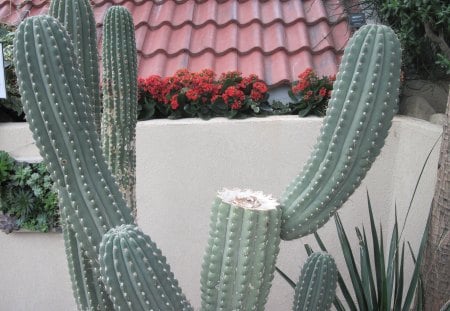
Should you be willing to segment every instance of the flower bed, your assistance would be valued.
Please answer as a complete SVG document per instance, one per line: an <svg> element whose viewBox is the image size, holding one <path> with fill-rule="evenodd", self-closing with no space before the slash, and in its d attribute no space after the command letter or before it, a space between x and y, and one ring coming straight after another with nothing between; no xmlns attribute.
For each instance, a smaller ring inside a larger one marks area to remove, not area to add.
<svg viewBox="0 0 450 311"><path fill-rule="evenodd" d="M170 118L175 119L185 117L199 117L203 119L214 117L243 118L241 117L289 114L298 114L303 117L309 114L324 115L331 94L334 77L325 77L319 78L312 69L308 68L298 76L299 80L294 82L289 93L292 102L284 103L277 101L269 101L269 92L267 84L256 75L243 76L241 72L233 71L221 74L218 79L213 71L206 69L199 72L191 72L185 69L178 70L173 76L164 78L154 75L147 78L139 78L139 84L140 95L139 106L140 110L139 119L144 120L152 118Z"/></svg>

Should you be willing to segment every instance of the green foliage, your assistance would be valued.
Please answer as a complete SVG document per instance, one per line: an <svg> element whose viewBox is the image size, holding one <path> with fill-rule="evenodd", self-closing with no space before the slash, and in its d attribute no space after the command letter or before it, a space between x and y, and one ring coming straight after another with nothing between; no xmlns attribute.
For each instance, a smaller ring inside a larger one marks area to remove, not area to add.
<svg viewBox="0 0 450 311"><path fill-rule="evenodd" d="M376 227L369 197L368 198L368 206L370 223L371 241L367 238L364 226L355 228L359 243L360 262L358 267L346 233L339 216L335 216L336 227L342 251L350 277L356 301L348 293L348 288L340 275L339 280L339 286L344 295L346 302L351 310L355 310L355 306L358 305L358 310L410 310L413 301L414 293L418 290L417 295L420 301L422 293L419 270L426 240L426 234L423 235L416 259L409 245L411 255L415 264L415 268L410 283L406 284L404 272L405 254L405 242L400 242L399 228L396 216L393 229L391 233L387 257L385 253L383 242L383 232L381 224L378 232ZM326 251L325 246L316 232L315 237L322 250ZM338 307L340 302L335 301L335 307L339 310L349 310ZM407 289L406 296L404 296L404 289ZM420 304L418 310L422 310Z"/></svg>
<svg viewBox="0 0 450 311"><path fill-rule="evenodd" d="M399 36L404 52L404 57L403 62L407 75L416 74L424 78L437 78L445 74L449 77L449 67L445 68L445 64L448 64L450 52L449 48L450 40L450 3L446 0L398 0L394 1L388 0L372 0L367 2L371 2L375 5L378 15L382 22L387 24L393 28ZM448 63L442 61L438 54L443 52ZM428 26L428 33L426 29Z"/></svg>
<svg viewBox="0 0 450 311"><path fill-rule="evenodd" d="M5 77L6 83L7 99L0 99L0 121L23 121L24 117L17 82L13 60L13 51L14 27L0 23L0 40L3 44L4 61Z"/></svg>
<svg viewBox="0 0 450 311"><path fill-rule="evenodd" d="M53 189L53 183L43 163L33 163L17 162L4 151L0 151L0 210L2 214L14 219L17 227L34 231L46 232L59 227L59 214L57 200L57 195Z"/></svg>

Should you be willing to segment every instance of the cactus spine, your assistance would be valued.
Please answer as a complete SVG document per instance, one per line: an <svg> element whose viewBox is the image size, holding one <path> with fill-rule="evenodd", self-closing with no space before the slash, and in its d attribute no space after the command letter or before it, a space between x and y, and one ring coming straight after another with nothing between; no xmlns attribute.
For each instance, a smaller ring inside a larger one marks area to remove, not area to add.
<svg viewBox="0 0 450 311"><path fill-rule="evenodd" d="M218 196L212 207L208 245L204 259L201 276L202 310L264 310L274 273L276 257L279 251L281 210L275 200L258 192L235 190L223 190Z"/></svg>
<svg viewBox="0 0 450 311"><path fill-rule="evenodd" d="M296 311L323 311L330 310L333 299L334 301L337 282L337 275L338 271L334 260L332 256L326 253L320 252L315 252L309 257L303 266L300 277L295 289L294 303L293 310Z"/></svg>
<svg viewBox="0 0 450 311"><path fill-rule="evenodd" d="M302 172L283 193L281 204L283 209L281 235L283 239L290 240L312 233L327 222L334 213L354 191L360 183L381 149L396 111L399 91L400 59L400 44L394 32L386 26L378 25L366 25L356 32L348 44L344 54L327 112L317 144Z"/></svg>
<svg viewBox="0 0 450 311"><path fill-rule="evenodd" d="M128 205L132 209L134 216L136 213L135 184L136 183L135 168L136 158L135 137L137 118L137 66L134 29L132 18L128 10L123 7L113 6L108 10L104 19L103 34L103 110L101 128L103 151L110 168Z"/></svg>

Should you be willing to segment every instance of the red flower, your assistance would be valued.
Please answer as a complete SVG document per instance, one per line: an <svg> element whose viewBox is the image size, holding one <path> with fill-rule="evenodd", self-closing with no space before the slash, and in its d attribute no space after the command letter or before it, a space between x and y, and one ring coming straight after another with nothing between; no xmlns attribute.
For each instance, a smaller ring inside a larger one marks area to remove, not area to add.
<svg viewBox="0 0 450 311"><path fill-rule="evenodd" d="M322 97L326 97L327 93L327 89L324 87L322 87L319 91L319 95Z"/></svg>
<svg viewBox="0 0 450 311"><path fill-rule="evenodd" d="M243 92L235 87L236 86L231 86L227 88L222 96L225 102L228 102L228 99L233 98L231 99L244 100L245 96Z"/></svg>
<svg viewBox="0 0 450 311"><path fill-rule="evenodd" d="M177 100L177 95L173 95L170 101L170 103L172 110L176 110L179 106L178 99Z"/></svg>
<svg viewBox="0 0 450 311"><path fill-rule="evenodd" d="M195 89L191 89L187 91L186 94L185 94L188 99L192 101L196 101L197 100L199 96L199 92Z"/></svg>
<svg viewBox="0 0 450 311"><path fill-rule="evenodd" d="M267 85L263 82L259 82L261 81L253 83L253 88L257 90L258 92L262 93L266 93L268 90Z"/></svg>
<svg viewBox="0 0 450 311"><path fill-rule="evenodd" d="M250 94L251 99L255 101L261 100L263 97L263 95L259 92L256 90L252 90Z"/></svg>
<svg viewBox="0 0 450 311"><path fill-rule="evenodd" d="M308 78L311 74L314 74L314 72L312 68L306 68L302 73L298 75L299 80L303 80Z"/></svg>
<svg viewBox="0 0 450 311"><path fill-rule="evenodd" d="M237 110L241 108L242 105L240 101L236 100L235 100L231 106L231 107L233 110Z"/></svg>

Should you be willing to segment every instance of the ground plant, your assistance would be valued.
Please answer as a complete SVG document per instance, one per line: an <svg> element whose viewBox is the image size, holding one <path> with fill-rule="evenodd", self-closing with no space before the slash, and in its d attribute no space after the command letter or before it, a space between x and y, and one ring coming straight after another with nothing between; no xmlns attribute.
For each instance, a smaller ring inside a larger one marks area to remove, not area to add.
<svg viewBox="0 0 450 311"><path fill-rule="evenodd" d="M0 151L0 230L9 233L15 230L23 229L42 232L47 232L51 230L59 230L60 226L59 221L59 208L57 202L57 195L51 179L46 167L43 163L34 163L20 162L15 160L4 151Z"/></svg>

